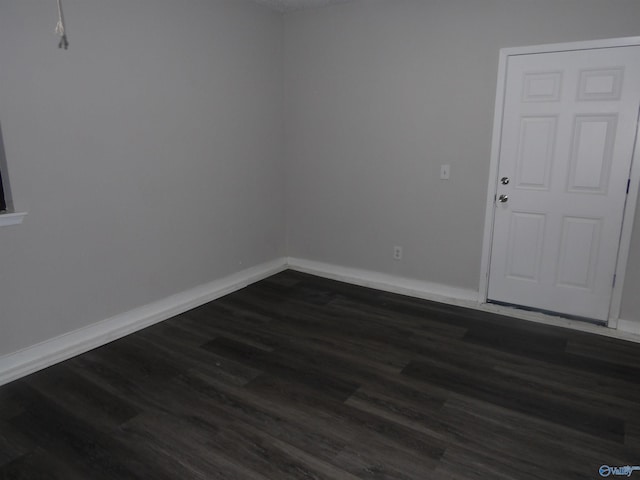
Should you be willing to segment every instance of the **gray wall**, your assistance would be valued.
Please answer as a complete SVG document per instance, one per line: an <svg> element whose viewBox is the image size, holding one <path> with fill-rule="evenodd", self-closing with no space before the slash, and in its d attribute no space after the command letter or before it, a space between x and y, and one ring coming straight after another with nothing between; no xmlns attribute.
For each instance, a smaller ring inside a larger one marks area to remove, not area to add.
<svg viewBox="0 0 640 480"><path fill-rule="evenodd" d="M241 0L70 0L64 2L71 46L68 51L57 50L55 2L40 0L3 0L0 4L0 120L16 208L30 211L24 225L0 229L0 356L285 254L474 289L478 282L498 52L501 47L640 34L640 4L635 0L368 0L286 16L283 52L283 17ZM640 218L636 229L622 317L640 319ZM452 180L441 182L437 175L440 163L452 164ZM405 261L393 262L390 249L395 243L404 246ZM285 250L285 209L289 219Z"/></svg>
<svg viewBox="0 0 640 480"><path fill-rule="evenodd" d="M70 50L57 50L55 0L1 0L0 5L0 117L16 209L30 211L23 226L0 228L0 355L4 354L284 255L284 191L282 153L282 16L248 2L237 0L64 0Z"/></svg>
<svg viewBox="0 0 640 480"><path fill-rule="evenodd" d="M469 289L478 289L499 48L506 47L640 35L640 2L633 0L359 0L354 3L286 16L285 29L285 145L287 163L288 255L387 273ZM640 228L635 230L622 316L640 320ZM395 263L392 258L392 245L404 246L404 261ZM451 164L451 180L439 180L440 164Z"/></svg>

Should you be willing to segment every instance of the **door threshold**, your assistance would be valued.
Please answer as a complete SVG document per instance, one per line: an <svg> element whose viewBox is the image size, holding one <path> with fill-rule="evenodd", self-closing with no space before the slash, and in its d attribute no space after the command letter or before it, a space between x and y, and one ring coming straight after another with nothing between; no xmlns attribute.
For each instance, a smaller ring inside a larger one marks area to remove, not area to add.
<svg viewBox="0 0 640 480"><path fill-rule="evenodd" d="M524 311L542 314L546 316L575 321L583 322L585 323L602 327L607 327L607 323L606 321L594 319L586 317L564 314L543 309L541 309L504 302L488 299L487 298L487 303Z"/></svg>
<svg viewBox="0 0 640 480"><path fill-rule="evenodd" d="M529 321L536 323L578 331L629 341L636 343L640 343L640 334L630 331L615 329L605 325L573 320L561 315L549 315L541 312L526 310L484 301L482 301L472 304L469 302L455 302L456 305L463 306L507 317Z"/></svg>

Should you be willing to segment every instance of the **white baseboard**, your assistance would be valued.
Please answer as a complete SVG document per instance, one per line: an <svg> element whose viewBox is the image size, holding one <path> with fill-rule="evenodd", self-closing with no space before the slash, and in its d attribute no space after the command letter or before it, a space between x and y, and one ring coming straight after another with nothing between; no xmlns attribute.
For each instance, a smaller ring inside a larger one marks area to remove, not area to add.
<svg viewBox="0 0 640 480"><path fill-rule="evenodd" d="M500 314L544 324L553 325L631 341L640 342L640 322L619 319L618 330L507 307L480 303L477 291L405 278L392 275L295 258L280 258L242 271L138 308L7 355L0 357L0 386L7 383L88 351L236 291L288 268L323 277L389 292Z"/></svg>
<svg viewBox="0 0 640 480"><path fill-rule="evenodd" d="M0 357L0 386L7 383L110 342L199 306L233 292L281 271L287 269L286 258L280 258L242 271L121 314L4 356Z"/></svg>
<svg viewBox="0 0 640 480"><path fill-rule="evenodd" d="M442 284L411 279L367 270L345 267L313 261L290 257L287 262L290 269L348 283L380 290L449 304L467 306L478 303L478 292L474 290L448 286Z"/></svg>
<svg viewBox="0 0 640 480"><path fill-rule="evenodd" d="M621 319L615 329L551 315L500 305L482 303L477 291L448 286L436 283L409 279L371 271L345 267L319 262L290 257L287 262L290 269L344 282L390 292L487 312L542 324L560 327L640 343L640 323Z"/></svg>
<svg viewBox="0 0 640 480"><path fill-rule="evenodd" d="M640 335L640 322L622 319L618 319L617 325L617 329L622 332L624 332L636 335Z"/></svg>

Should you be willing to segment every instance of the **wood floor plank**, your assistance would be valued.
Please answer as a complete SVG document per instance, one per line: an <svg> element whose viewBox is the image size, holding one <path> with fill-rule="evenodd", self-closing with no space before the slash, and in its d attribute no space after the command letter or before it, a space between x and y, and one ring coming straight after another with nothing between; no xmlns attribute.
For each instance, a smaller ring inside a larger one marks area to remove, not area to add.
<svg viewBox="0 0 640 480"><path fill-rule="evenodd" d="M578 402L573 402L556 395L528 386L524 381L519 385L512 379L508 379L496 374L495 371L488 371L481 375L476 372L469 374L461 369L451 368L442 363L432 362L413 362L403 370L403 374L424 381L432 383L470 397L498 405L529 415L535 416L592 434L596 437L605 437L623 444L624 438L624 420L608 413L586 408Z"/></svg>
<svg viewBox="0 0 640 480"><path fill-rule="evenodd" d="M43 372L38 372L29 379L29 386L53 403L72 413L77 417L89 422L102 430L116 428L126 421L140 414L141 410L121 396L115 395L83 377L69 370L51 369Z"/></svg>
<svg viewBox="0 0 640 480"><path fill-rule="evenodd" d="M85 480L92 477L93 473L90 470L84 469L76 463L69 462L50 453L40 448L36 448L28 453L3 466L0 466L0 479L5 480Z"/></svg>
<svg viewBox="0 0 640 480"><path fill-rule="evenodd" d="M336 428L324 418L316 417L295 406L278 402L257 394L247 388L239 388L221 383L220 381L199 372L193 372L176 380L176 386L189 393L189 408L205 410L216 418L223 418L237 423L241 422L266 432L275 437L296 445L300 448L313 454L322 459L331 459L353 438L354 434L344 429ZM200 406L193 404L197 401L202 402Z"/></svg>
<svg viewBox="0 0 640 480"><path fill-rule="evenodd" d="M216 449L222 452L229 458L257 472L261 472L266 478L288 479L347 480L358 480L356 477L341 469L298 448L290 443L284 442L260 430L245 424L237 423L221 432L216 441Z"/></svg>
<svg viewBox="0 0 640 480"><path fill-rule="evenodd" d="M26 436L21 430L14 427L7 421L0 419L0 466L3 466L27 454L36 448L36 443L26 437Z"/></svg>
<svg viewBox="0 0 640 480"><path fill-rule="evenodd" d="M180 327L174 327L165 331L154 332L146 336L143 340L149 343L149 347L165 352L167 358L183 368L197 369L222 380L235 385L244 385L261 374L262 370L250 367L245 364L200 348L203 340L202 335L198 335L196 331L187 325Z"/></svg>
<svg viewBox="0 0 640 480"><path fill-rule="evenodd" d="M366 434L358 436L339 453L332 463L359 478L375 480L379 479L408 480L423 478L431 478L432 473L439 464L440 460L436 460L429 456L423 456L401 447L379 435Z"/></svg>
<svg viewBox="0 0 640 480"><path fill-rule="evenodd" d="M126 480L139 478L144 475L157 475L162 478L159 472L154 472L153 467L142 464L108 434L104 433L94 426L76 417L73 413L64 410L25 385L23 393L25 403L29 405L24 412L10 421L12 426L26 433L31 440L51 455L67 464L77 464L82 470L91 472L91 477L100 480L114 480L118 478Z"/></svg>
<svg viewBox="0 0 640 480"><path fill-rule="evenodd" d="M266 477L227 460L216 452L216 438L223 427L206 421L198 416L175 415L164 413L151 413L139 416L121 427L120 431L115 435L118 440L125 444L141 458L145 458L149 462L162 465L162 469L169 478L196 478L225 480L231 478L247 478L261 480Z"/></svg>
<svg viewBox="0 0 640 480"><path fill-rule="evenodd" d="M313 360L295 359L280 350L269 352L219 336L214 340L203 345L204 349L216 352L235 360L242 361L255 368L259 367L274 374L285 377L290 377L312 389L319 395L327 395L340 401L345 400L358 388L357 384L339 379L327 373L322 365L314 364Z"/></svg>
<svg viewBox="0 0 640 480"><path fill-rule="evenodd" d="M625 439L625 445L631 449L635 450L636 452L640 452L640 417L636 416L631 421L627 422L626 426Z"/></svg>
<svg viewBox="0 0 640 480"><path fill-rule="evenodd" d="M603 439L594 440L593 436L549 421L526 415L492 404L463 397L451 397L441 410L441 420L453 435L450 443L489 458L498 457L505 459L512 463L526 463L532 466L534 470L556 477L584 478L587 471L594 472L593 465L604 459L613 463L628 463L629 456L633 456L633 451L615 442Z"/></svg>
<svg viewBox="0 0 640 480"><path fill-rule="evenodd" d="M388 420L375 414L351 405L316 395L312 392L290 380L278 378L272 378L267 382L262 382L258 385L251 383L247 387L265 397L282 402L295 403L298 409L303 409L310 415L322 417L333 425L335 429L343 429L358 435L366 434L382 436L386 441L394 444L401 448L419 455L437 459L442 455L446 447L436 432L426 429L416 430Z"/></svg>

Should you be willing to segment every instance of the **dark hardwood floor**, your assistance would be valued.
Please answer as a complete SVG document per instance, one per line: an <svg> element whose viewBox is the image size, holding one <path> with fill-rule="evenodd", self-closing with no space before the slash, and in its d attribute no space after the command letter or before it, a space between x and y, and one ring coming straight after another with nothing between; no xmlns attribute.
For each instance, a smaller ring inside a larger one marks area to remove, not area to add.
<svg viewBox="0 0 640 480"><path fill-rule="evenodd" d="M597 479L599 466L640 465L640 345L385 293L288 271L150 328L0 388L0 479L122 480L133 479L506 479Z"/></svg>

